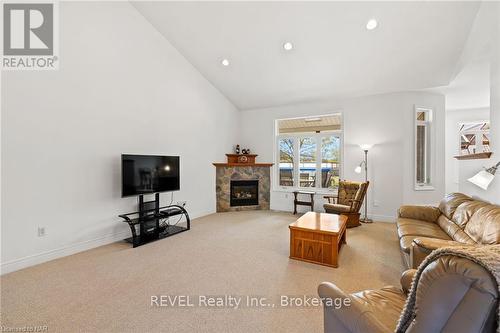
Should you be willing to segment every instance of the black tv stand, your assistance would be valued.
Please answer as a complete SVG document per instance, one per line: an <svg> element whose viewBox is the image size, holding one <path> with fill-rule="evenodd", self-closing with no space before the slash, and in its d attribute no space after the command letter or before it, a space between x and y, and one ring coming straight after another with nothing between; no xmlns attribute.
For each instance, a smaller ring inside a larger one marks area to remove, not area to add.
<svg viewBox="0 0 500 333"><path fill-rule="evenodd" d="M184 207L177 205L171 205L160 207L159 193L156 193L154 201L144 201L144 195L139 195L139 211L125 214L118 215L131 227L132 237L125 239L135 247L185 231L190 230L190 219L188 214ZM173 216L178 216L178 222L184 216L186 220L186 226L178 226L177 224L161 223Z"/></svg>

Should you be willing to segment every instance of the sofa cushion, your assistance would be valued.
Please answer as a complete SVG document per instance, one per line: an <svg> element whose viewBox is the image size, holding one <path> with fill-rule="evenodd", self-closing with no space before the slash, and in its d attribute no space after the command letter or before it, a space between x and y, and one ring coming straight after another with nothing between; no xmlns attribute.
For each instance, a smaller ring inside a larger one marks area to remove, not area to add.
<svg viewBox="0 0 500 333"><path fill-rule="evenodd" d="M434 237L444 239L452 238L442 230L438 224L425 222L417 220L405 219L400 218L398 221L398 228L397 232L399 237L408 236L417 236Z"/></svg>
<svg viewBox="0 0 500 333"><path fill-rule="evenodd" d="M404 205L399 208L398 213L398 217L403 218L419 220L430 222L435 222L441 214L440 210L436 207L430 206L420 206Z"/></svg>
<svg viewBox="0 0 500 333"><path fill-rule="evenodd" d="M452 237L455 241L466 244L476 244L476 241L475 241L466 233L461 229L459 229Z"/></svg>
<svg viewBox="0 0 500 333"><path fill-rule="evenodd" d="M392 330L395 330L398 321L406 301L406 296L401 289L392 286L388 286L377 290L367 290L349 295L354 299L354 300L364 305L365 309L373 314L384 326L388 327Z"/></svg>
<svg viewBox="0 0 500 333"><path fill-rule="evenodd" d="M350 207L349 205L335 204L325 203L324 206L325 211L329 212L340 213L346 213L350 212Z"/></svg>
<svg viewBox="0 0 500 333"><path fill-rule="evenodd" d="M494 205L488 205L481 208L474 213L467 224L464 230L475 242L482 244L496 244L500 243L500 206Z"/></svg>
<svg viewBox="0 0 500 333"><path fill-rule="evenodd" d="M441 229L446 232L448 236L449 236L454 240L461 243L472 244L476 243L457 225L457 224L447 218L443 215L441 215L438 220L437 222Z"/></svg>
<svg viewBox="0 0 500 333"><path fill-rule="evenodd" d="M442 215L438 218L437 223L442 230L446 232L449 236L453 238L453 236L460 228L458 225L444 215Z"/></svg>
<svg viewBox="0 0 500 333"><path fill-rule="evenodd" d="M474 213L481 208L489 205L488 203L481 201L475 200L473 201L468 201L464 202L458 206L453 215L453 222L457 224L461 229L464 229L466 225Z"/></svg>
<svg viewBox="0 0 500 333"><path fill-rule="evenodd" d="M342 186L339 186L338 193L338 204L351 206L350 205L352 200L357 200L359 199L358 192L360 192L361 184L363 183L356 182L342 181Z"/></svg>
<svg viewBox="0 0 500 333"><path fill-rule="evenodd" d="M402 251L408 254L410 253L410 248L411 250L413 240L417 238L425 237L427 236L419 235L405 235L407 236L402 236L400 239L400 247ZM445 240L452 240L451 238L444 233L443 232L442 237L438 237L432 236L429 238L433 238Z"/></svg>
<svg viewBox="0 0 500 333"><path fill-rule="evenodd" d="M453 215L458 206L467 201L471 201L474 200L470 197L464 194L460 193L449 193L451 194L447 194L439 204L439 209L443 215L450 219L450 221L453 217Z"/></svg>

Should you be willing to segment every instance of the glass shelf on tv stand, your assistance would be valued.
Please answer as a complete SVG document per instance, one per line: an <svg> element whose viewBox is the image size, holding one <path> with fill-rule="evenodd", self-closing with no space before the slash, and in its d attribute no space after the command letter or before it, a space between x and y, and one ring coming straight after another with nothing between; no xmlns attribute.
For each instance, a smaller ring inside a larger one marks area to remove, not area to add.
<svg viewBox="0 0 500 333"><path fill-rule="evenodd" d="M150 242L155 240L162 239L175 234L185 231L190 230L190 219L188 214L184 207L175 205L171 205L162 207L150 209L119 215L131 228L132 237L125 239L127 241L133 244L133 248ZM186 220L186 226L172 225L167 224L165 225L160 224L161 220L174 216L178 216L183 215ZM139 224L139 230L135 227Z"/></svg>

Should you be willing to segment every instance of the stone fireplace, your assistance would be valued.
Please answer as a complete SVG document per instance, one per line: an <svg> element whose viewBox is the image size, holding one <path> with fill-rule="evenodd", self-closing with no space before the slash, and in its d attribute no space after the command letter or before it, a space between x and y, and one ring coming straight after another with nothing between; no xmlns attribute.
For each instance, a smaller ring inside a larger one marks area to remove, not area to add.
<svg viewBox="0 0 500 333"><path fill-rule="evenodd" d="M273 165L269 163L255 163L255 159L240 159L246 162L232 162L229 158L233 156L240 157L244 155L238 155L228 154L228 163L213 163L216 167L216 208L217 212L237 211L248 210L265 210L270 208L270 187L271 183L270 176L270 167Z"/></svg>
<svg viewBox="0 0 500 333"><path fill-rule="evenodd" d="M258 194L259 180L230 180L230 207L246 206L250 206L259 205L259 198Z"/></svg>

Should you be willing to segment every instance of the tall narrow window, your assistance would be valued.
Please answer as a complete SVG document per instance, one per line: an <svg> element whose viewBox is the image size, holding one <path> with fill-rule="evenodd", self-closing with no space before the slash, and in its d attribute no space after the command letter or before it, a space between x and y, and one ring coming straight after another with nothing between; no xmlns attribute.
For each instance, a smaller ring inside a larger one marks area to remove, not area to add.
<svg viewBox="0 0 500 333"><path fill-rule="evenodd" d="M295 168L294 167L294 138L280 138L278 142L279 154L279 171L280 169L279 178L279 186L294 186L294 178L293 176Z"/></svg>
<svg viewBox="0 0 500 333"><path fill-rule="evenodd" d="M326 191L336 189L341 175L341 159L342 139L341 114L328 115L315 117L282 119L276 121L277 153L278 166L277 171L277 185L283 189L295 189L300 188L322 190Z"/></svg>
<svg viewBox="0 0 500 333"><path fill-rule="evenodd" d="M432 110L430 109L416 108L415 117L415 190L426 190L433 189L431 176L432 148Z"/></svg>

